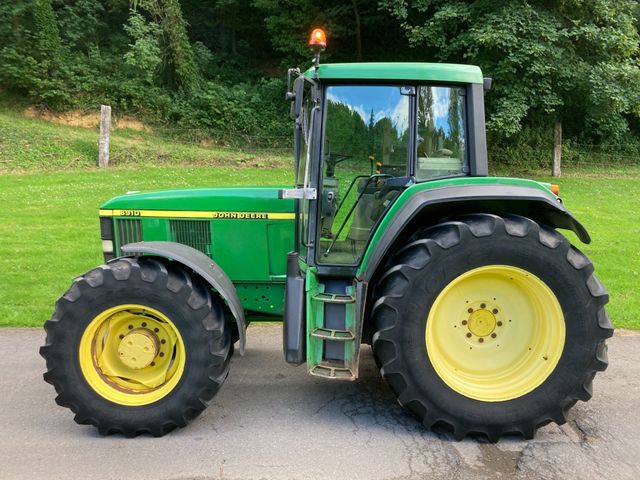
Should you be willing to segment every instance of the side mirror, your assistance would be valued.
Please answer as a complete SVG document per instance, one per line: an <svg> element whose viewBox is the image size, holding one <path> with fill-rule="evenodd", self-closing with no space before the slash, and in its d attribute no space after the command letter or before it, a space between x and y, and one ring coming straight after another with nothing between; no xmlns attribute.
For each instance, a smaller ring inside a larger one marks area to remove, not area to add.
<svg viewBox="0 0 640 480"><path fill-rule="evenodd" d="M484 91L486 92L490 91L492 88L493 79L491 78L485 78L483 79L483 83Z"/></svg>
<svg viewBox="0 0 640 480"><path fill-rule="evenodd" d="M297 68L289 68L287 74L287 90L285 96L285 101L292 101L295 95L292 89L292 79L300 75L300 70Z"/></svg>
<svg viewBox="0 0 640 480"><path fill-rule="evenodd" d="M303 76L298 76L293 83L292 91L287 93L287 99L291 101L291 106L290 117L295 120L299 117L302 109L302 105L304 92L304 84L305 80Z"/></svg>

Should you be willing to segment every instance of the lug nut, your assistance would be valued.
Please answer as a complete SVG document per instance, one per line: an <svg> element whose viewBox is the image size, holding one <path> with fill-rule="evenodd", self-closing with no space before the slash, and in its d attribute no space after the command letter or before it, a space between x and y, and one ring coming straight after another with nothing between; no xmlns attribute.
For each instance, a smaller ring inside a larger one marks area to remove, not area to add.
<svg viewBox="0 0 640 480"><path fill-rule="evenodd" d="M123 339L124 338L124 334L120 334L119 337L119 339Z"/></svg>
<svg viewBox="0 0 640 480"><path fill-rule="evenodd" d="M157 333L159 332L159 328L155 327L157 328L154 328L154 332Z"/></svg>
<svg viewBox="0 0 640 480"><path fill-rule="evenodd" d="M493 314L498 314L498 309L495 309L495 307L492 311Z"/></svg>
<svg viewBox="0 0 640 480"><path fill-rule="evenodd" d="M159 355L161 357L165 356L164 355L164 352L160 352Z"/></svg>
<svg viewBox="0 0 640 480"><path fill-rule="evenodd" d="M146 321L145 323L144 321L141 325L142 327L146 327L147 325Z"/></svg>
<svg viewBox="0 0 640 480"><path fill-rule="evenodd" d="M498 321L497 324L498 327L502 326L504 324L500 321Z"/></svg>
<svg viewBox="0 0 640 480"><path fill-rule="evenodd" d="M492 333L491 336L492 338L496 338L497 337L496 333Z"/></svg>
<svg viewBox="0 0 640 480"><path fill-rule="evenodd" d="M133 325L129 325L128 328L128 329L132 330L130 329L133 329Z"/></svg>
<svg viewBox="0 0 640 480"><path fill-rule="evenodd" d="M468 313L473 313L474 309L473 311L473 308L468 308Z"/></svg>
<svg viewBox="0 0 640 480"><path fill-rule="evenodd" d="M483 343L484 341L484 337L483 339L482 337L478 339L479 343Z"/></svg>
<svg viewBox="0 0 640 480"><path fill-rule="evenodd" d="M163 338L161 341L161 344L165 344L166 342L165 338L164 340Z"/></svg>
<svg viewBox="0 0 640 480"><path fill-rule="evenodd" d="M481 310L482 309L486 308L486 304L482 303L480 306Z"/></svg>
<svg viewBox="0 0 640 480"><path fill-rule="evenodd" d="M154 367L152 366L155 366L155 362L151 362L150 365L150 366Z"/></svg>
<svg viewBox="0 0 640 480"><path fill-rule="evenodd" d="M467 323L467 320L463 320L462 323L462 325L467 325L468 321Z"/></svg>
<svg viewBox="0 0 640 480"><path fill-rule="evenodd" d="M467 338L471 338L472 334L470 332L466 334Z"/></svg>

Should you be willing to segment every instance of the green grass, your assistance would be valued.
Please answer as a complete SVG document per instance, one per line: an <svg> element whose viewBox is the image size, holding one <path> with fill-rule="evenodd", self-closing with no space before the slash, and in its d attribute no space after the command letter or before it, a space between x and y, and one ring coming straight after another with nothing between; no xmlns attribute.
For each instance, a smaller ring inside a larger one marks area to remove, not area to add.
<svg viewBox="0 0 640 480"><path fill-rule="evenodd" d="M582 245L571 232L565 232L575 245L590 257L596 268L596 273L610 292L609 314L615 326L625 328L640 329L640 242L640 221L638 217L640 210L640 171L631 178L618 177L608 178L589 177L585 178L571 177L553 181L561 185L561 195L567 207L583 224L591 234L592 244Z"/></svg>
<svg viewBox="0 0 640 480"><path fill-rule="evenodd" d="M23 118L14 113L0 112L0 326L40 326L51 314L55 301L68 287L72 278L102 262L97 213L98 206L110 197L129 191L180 187L291 184L293 168L281 157L268 157L231 150L204 148L170 142L150 134L128 133L120 135L117 141L123 144L113 154L118 166L103 171L91 166L95 160L97 136L95 131L62 126ZM572 234L567 235L595 262L597 273L611 293L610 316L617 327L640 329L640 294L640 222L637 217L640 207L640 169L636 167L605 171L567 171L567 176L559 181L566 205L584 224L592 235L593 244L581 246ZM127 148L128 134L136 138L133 153ZM161 162L158 152L168 152Z"/></svg>

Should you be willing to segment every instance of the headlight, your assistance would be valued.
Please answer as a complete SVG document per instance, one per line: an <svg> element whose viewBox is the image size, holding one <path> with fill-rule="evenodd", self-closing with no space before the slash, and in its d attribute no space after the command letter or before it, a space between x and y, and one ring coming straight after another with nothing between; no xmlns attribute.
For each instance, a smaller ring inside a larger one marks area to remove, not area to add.
<svg viewBox="0 0 640 480"><path fill-rule="evenodd" d="M113 220L111 217L100 216L100 230L104 260L106 262L114 258L115 258L113 241L114 237Z"/></svg>
<svg viewBox="0 0 640 480"><path fill-rule="evenodd" d="M102 247L103 253L113 253L114 249L112 240L102 240Z"/></svg>

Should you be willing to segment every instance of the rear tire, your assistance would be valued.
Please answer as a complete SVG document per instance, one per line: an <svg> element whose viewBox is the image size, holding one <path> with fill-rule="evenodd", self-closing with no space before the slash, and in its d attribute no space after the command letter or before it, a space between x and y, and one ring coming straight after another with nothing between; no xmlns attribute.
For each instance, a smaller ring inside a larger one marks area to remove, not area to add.
<svg viewBox="0 0 640 480"><path fill-rule="evenodd" d="M613 329L604 308L609 296L595 275L590 260L557 232L523 217L475 214L458 218L422 231L392 257L375 290L376 300L372 312L374 354L382 375L396 395L400 404L429 428L446 428L459 440L470 434L480 434L495 442L501 435L517 433L531 439L539 427L551 421L561 424L566 421L566 412L579 400L587 401L592 396L592 381L596 373L608 367L605 340L612 335Z"/></svg>
<svg viewBox="0 0 640 480"><path fill-rule="evenodd" d="M52 319L45 323L46 343L39 351L48 364L44 379L56 387L56 403L74 411L76 423L94 425L102 435L120 433L130 438L143 433L161 436L177 427L183 427L203 411L227 377L233 349L230 330L225 324L221 300L212 297L209 287L172 263L150 258L122 258L99 267L76 279L70 288L58 301Z"/></svg>

